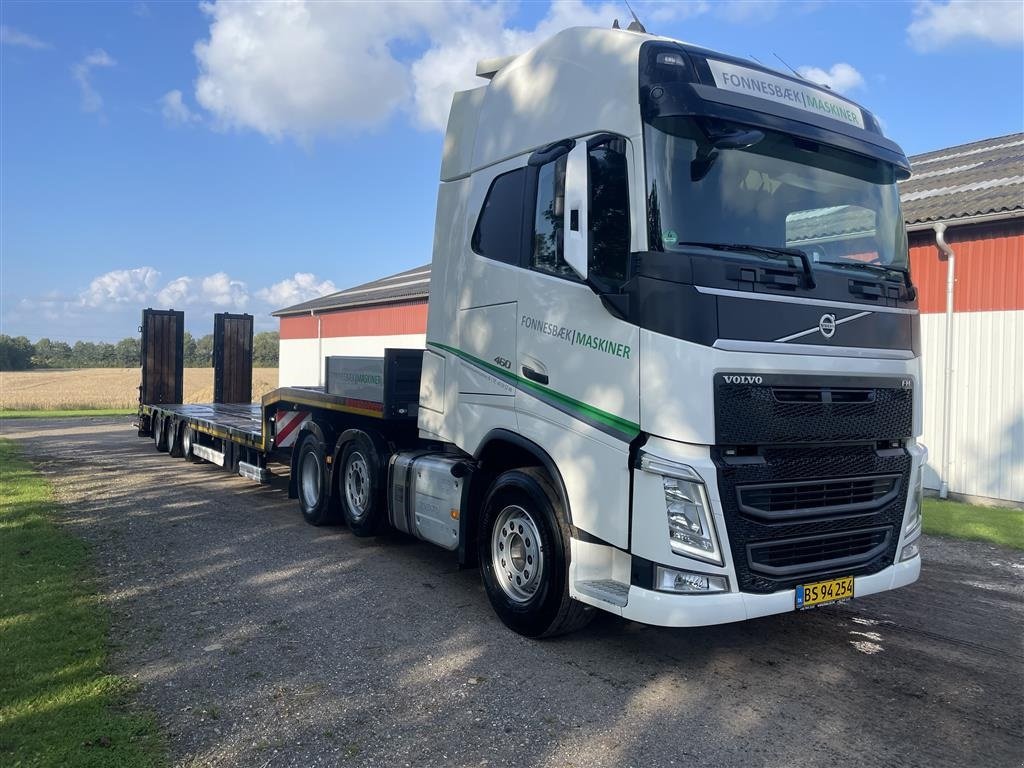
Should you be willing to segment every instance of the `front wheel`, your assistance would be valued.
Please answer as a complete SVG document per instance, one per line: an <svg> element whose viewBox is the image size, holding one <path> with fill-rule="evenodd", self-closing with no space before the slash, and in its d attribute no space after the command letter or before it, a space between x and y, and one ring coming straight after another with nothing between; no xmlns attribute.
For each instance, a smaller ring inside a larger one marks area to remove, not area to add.
<svg viewBox="0 0 1024 768"><path fill-rule="evenodd" d="M560 499L544 472L531 468L504 472L493 483L485 501L478 540L478 553L484 585L494 610L509 628L527 637L548 637L577 630L586 625L595 613L593 609L571 598L568 593L569 549L570 533Z"/></svg>

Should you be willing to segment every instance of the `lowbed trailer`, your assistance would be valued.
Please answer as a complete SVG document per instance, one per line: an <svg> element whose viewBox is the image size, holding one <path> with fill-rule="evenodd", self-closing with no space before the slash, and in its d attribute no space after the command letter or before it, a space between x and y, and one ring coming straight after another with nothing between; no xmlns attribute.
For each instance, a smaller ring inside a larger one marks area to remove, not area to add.
<svg viewBox="0 0 1024 768"><path fill-rule="evenodd" d="M268 461L275 459L287 465L299 437L315 427L322 440L342 434L347 429L370 428L376 437L388 440L408 439L415 431L422 350L388 350L382 358L327 358L328 379L325 387L282 387L265 394L259 403L237 403L167 404L139 403L139 434L152 436L157 449L189 461L204 460L260 483L269 481ZM327 488L333 487L334 481L329 470L337 456L325 456ZM294 465L290 490L293 498L297 493Z"/></svg>

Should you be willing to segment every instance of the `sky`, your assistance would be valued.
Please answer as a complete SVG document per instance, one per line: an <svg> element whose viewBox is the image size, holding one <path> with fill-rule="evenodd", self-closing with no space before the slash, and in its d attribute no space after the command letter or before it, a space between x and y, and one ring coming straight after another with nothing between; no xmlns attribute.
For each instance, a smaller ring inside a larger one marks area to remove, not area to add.
<svg viewBox="0 0 1024 768"><path fill-rule="evenodd" d="M277 329L272 310L429 262L444 124L453 91L483 84L474 75L476 60L521 52L560 29L576 25L605 26L630 19L624 2L413 3L25 2L4 1L0 6L0 333L76 341L114 341L136 333L142 307L185 309L187 329L199 335L211 332L214 311L251 312L260 331ZM824 82L878 114L886 133L912 154L1024 130L1024 2L925 1L919 2L635 2L631 5L650 31L784 68L779 58L815 82Z"/></svg>

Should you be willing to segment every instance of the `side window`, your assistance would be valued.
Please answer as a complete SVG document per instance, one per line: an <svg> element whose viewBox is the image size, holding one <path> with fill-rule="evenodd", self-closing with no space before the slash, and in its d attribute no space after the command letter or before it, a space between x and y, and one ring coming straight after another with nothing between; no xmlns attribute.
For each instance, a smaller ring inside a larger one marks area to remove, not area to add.
<svg viewBox="0 0 1024 768"><path fill-rule="evenodd" d="M628 182L625 139L613 138L590 149L588 161L590 189L589 216L589 260L588 269L596 276L615 285L626 281L630 251L630 228Z"/></svg>
<svg viewBox="0 0 1024 768"><path fill-rule="evenodd" d="M510 264L520 264L524 188L527 169L522 168L500 175L494 179L486 196L471 241L471 248L480 255Z"/></svg>
<svg viewBox="0 0 1024 768"><path fill-rule="evenodd" d="M563 247L563 230L565 175L567 156L563 156L539 167L537 178L537 194L534 224L534 234L531 257L531 266L537 270L560 276L570 276L574 274L562 257Z"/></svg>

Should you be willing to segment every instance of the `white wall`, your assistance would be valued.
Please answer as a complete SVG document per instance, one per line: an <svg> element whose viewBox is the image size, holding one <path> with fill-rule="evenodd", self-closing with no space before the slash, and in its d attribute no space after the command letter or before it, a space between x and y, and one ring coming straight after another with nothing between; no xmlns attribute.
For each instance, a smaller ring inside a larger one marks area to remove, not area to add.
<svg viewBox="0 0 1024 768"><path fill-rule="evenodd" d="M951 492L1024 504L1024 311L956 312L953 322L953 362L949 488ZM921 316L924 399L923 441L930 450L925 479L926 488L939 489L943 465L942 438L945 339L945 314L926 314Z"/></svg>
<svg viewBox="0 0 1024 768"><path fill-rule="evenodd" d="M279 346L279 386L317 386L323 384L323 360L326 356L337 355L366 356L382 356L384 348L425 348L425 334L408 334L406 335L337 337L319 339L282 339Z"/></svg>

